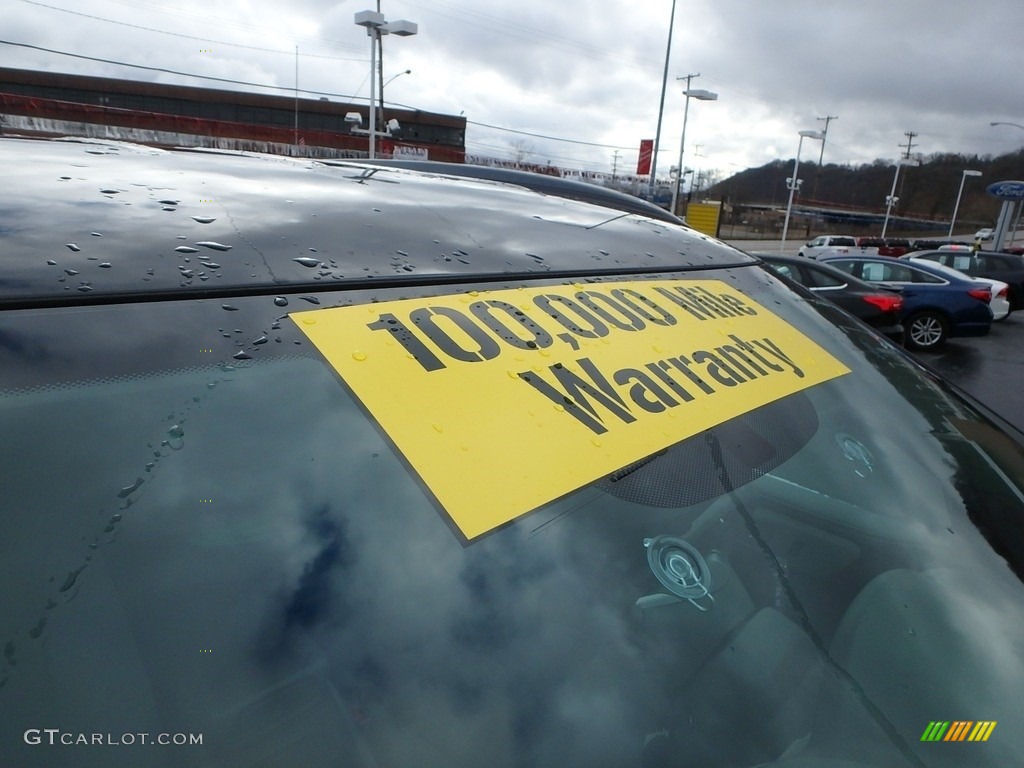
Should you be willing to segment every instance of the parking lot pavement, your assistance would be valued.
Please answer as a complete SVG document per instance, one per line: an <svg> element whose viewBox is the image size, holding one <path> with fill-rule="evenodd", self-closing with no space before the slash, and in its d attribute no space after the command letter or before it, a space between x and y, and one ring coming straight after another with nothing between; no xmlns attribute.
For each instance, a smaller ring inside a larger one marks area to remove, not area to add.
<svg viewBox="0 0 1024 768"><path fill-rule="evenodd" d="M950 340L941 352L920 354L920 359L1001 415L1020 429L1024 429L1024 361L1024 313L1011 315L1007 320L993 324L990 334L984 337Z"/></svg>

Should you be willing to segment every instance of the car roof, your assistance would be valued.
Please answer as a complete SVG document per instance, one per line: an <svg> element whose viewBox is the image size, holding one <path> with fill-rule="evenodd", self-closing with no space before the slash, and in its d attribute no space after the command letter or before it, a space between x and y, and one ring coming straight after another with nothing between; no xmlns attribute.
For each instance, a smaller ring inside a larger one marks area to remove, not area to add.
<svg viewBox="0 0 1024 768"><path fill-rule="evenodd" d="M1000 251L976 250L968 246L960 248L930 249L916 251L901 255L899 258L903 259L916 258L921 258L923 254L936 255L961 255L994 257L1006 259L1024 264L1020 254L1016 254Z"/></svg>
<svg viewBox="0 0 1024 768"><path fill-rule="evenodd" d="M884 256L857 256L842 255L821 260L827 263L838 261L853 261L865 263L898 263L909 268L928 273L946 280L959 280L955 276L951 275L929 262L922 260L910 260L905 256L896 258Z"/></svg>
<svg viewBox="0 0 1024 768"><path fill-rule="evenodd" d="M963 280L975 282L982 278L975 278L957 269L940 263L916 257L905 260L912 264L930 267L944 274Z"/></svg>
<svg viewBox="0 0 1024 768"><path fill-rule="evenodd" d="M8 181L0 191L0 205L5 212L4 259L0 268L0 307L47 306L256 294L292 290L325 290L366 285L466 282L494 276L573 277L671 271L757 263L751 256L689 228L588 203L543 194L511 184L355 164L328 164L311 159L207 150L167 150L118 142L0 138L0 160Z"/></svg>
<svg viewBox="0 0 1024 768"><path fill-rule="evenodd" d="M441 175L488 180L514 184L548 195L587 202L672 223L684 225L685 220L646 200L612 189L593 184L555 176L521 170L490 166L422 160L388 158L361 161L324 161L328 164L350 165L356 163L402 168Z"/></svg>

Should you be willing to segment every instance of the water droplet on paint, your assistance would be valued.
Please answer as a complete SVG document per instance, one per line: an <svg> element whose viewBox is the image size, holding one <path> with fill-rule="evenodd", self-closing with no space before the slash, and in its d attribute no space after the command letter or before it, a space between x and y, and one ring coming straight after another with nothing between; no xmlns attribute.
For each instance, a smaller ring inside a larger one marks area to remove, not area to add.
<svg viewBox="0 0 1024 768"><path fill-rule="evenodd" d="M126 498L143 484L144 481L140 476L132 485L124 487L119 491L118 496L120 498Z"/></svg>

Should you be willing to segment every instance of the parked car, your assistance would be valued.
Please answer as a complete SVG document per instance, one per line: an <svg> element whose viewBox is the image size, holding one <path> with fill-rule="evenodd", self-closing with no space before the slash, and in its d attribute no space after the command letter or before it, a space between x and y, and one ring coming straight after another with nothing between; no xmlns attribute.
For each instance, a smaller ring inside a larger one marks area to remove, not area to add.
<svg viewBox="0 0 1024 768"><path fill-rule="evenodd" d="M989 241L993 239L994 235L994 230L991 228L982 228L977 231L974 236L976 241Z"/></svg>
<svg viewBox="0 0 1024 768"><path fill-rule="evenodd" d="M903 302L898 288L881 288L877 285L865 282L824 262L813 261L806 258L759 252L754 254L763 260L777 272L809 289L813 293L828 299L873 327L880 333L902 344L904 337L904 330L900 318Z"/></svg>
<svg viewBox="0 0 1024 768"><path fill-rule="evenodd" d="M858 247L856 237L843 235L824 235L815 238L801 247L798 252L798 256L815 259L835 255L846 254L857 251Z"/></svg>
<svg viewBox="0 0 1024 768"><path fill-rule="evenodd" d="M934 350L940 348L948 338L986 335L990 329L993 317L990 309L991 293L987 286L982 287L970 280L957 278L925 265L883 257L836 257L826 260L829 264L869 282L902 287L903 303L901 318L905 330L907 347L918 350Z"/></svg>
<svg viewBox="0 0 1024 768"><path fill-rule="evenodd" d="M969 280L986 287L990 290L991 296L989 306L993 314L993 321L1001 321L1006 319L1012 311L1008 296L1009 285L1003 281L980 277L972 277L960 271L933 261L922 259L910 258L906 260L911 263L939 269L945 274L961 280Z"/></svg>
<svg viewBox="0 0 1024 768"><path fill-rule="evenodd" d="M955 249L945 249L917 251L906 256L931 261L956 269L973 277L983 277L1003 281L1009 285L1009 299L1012 311L1016 311L1024 308L1024 258L1020 255L959 247Z"/></svg>
<svg viewBox="0 0 1024 768"><path fill-rule="evenodd" d="M1024 677L1024 433L832 304L816 300L752 256L675 224L504 184L392 168L327 165L309 159L1 137L0 292L0 766L63 768L248 768L255 766L616 768L620 766L1008 766L1024 754L1020 685Z"/></svg>

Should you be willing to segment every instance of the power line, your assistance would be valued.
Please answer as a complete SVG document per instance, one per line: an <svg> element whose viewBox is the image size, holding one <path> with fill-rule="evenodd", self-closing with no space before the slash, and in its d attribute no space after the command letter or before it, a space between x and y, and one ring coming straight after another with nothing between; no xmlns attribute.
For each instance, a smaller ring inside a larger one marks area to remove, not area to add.
<svg viewBox="0 0 1024 768"><path fill-rule="evenodd" d="M490 124L469 120L467 119L467 124L503 131L511 133L549 140L607 149L629 150L633 152L636 148L590 142L557 137L502 127Z"/></svg>
<svg viewBox="0 0 1024 768"><path fill-rule="evenodd" d="M266 35L267 29L241 21L236 17L229 18L206 16L194 13L183 12L180 8L168 9L157 3L140 2L136 0L109 0L112 2L136 8L140 8L196 22L196 26L204 26L208 28L226 29L230 28L260 35ZM293 36L296 44L318 45L325 44L355 50L359 50L350 44L344 44L334 41L313 38ZM274 32L281 31L275 27Z"/></svg>
<svg viewBox="0 0 1024 768"><path fill-rule="evenodd" d="M20 47L73 58L167 74L257 88L265 88L293 93L297 91L308 94L322 95L351 100L355 100L360 97L344 94L284 86L257 83L185 72L163 68L137 64L67 52L35 45L5 40L0 40L0 45ZM604 144L564 138L513 129L475 121L467 120L467 124L509 133L554 141L608 149L619 149L631 151L636 148ZM419 111L416 107L391 101L394 106Z"/></svg>
<svg viewBox="0 0 1024 768"><path fill-rule="evenodd" d="M264 52L283 54L292 56L295 52L229 42L217 39L207 38L148 27L140 25L94 15L50 5L34 0L20 0L24 3L52 10L98 21L165 35L239 48ZM300 54L305 57L341 61L356 61L363 62L366 58L349 58L312 54Z"/></svg>
<svg viewBox="0 0 1024 768"><path fill-rule="evenodd" d="M61 51L31 44L0 40L0 45L7 45L31 49L63 56L102 63L168 74L245 86L294 92L297 90L304 93L319 95L323 95L352 100L359 98L352 95L310 90L288 86L282 86L256 83L212 76L190 73L163 68L136 64Z"/></svg>

